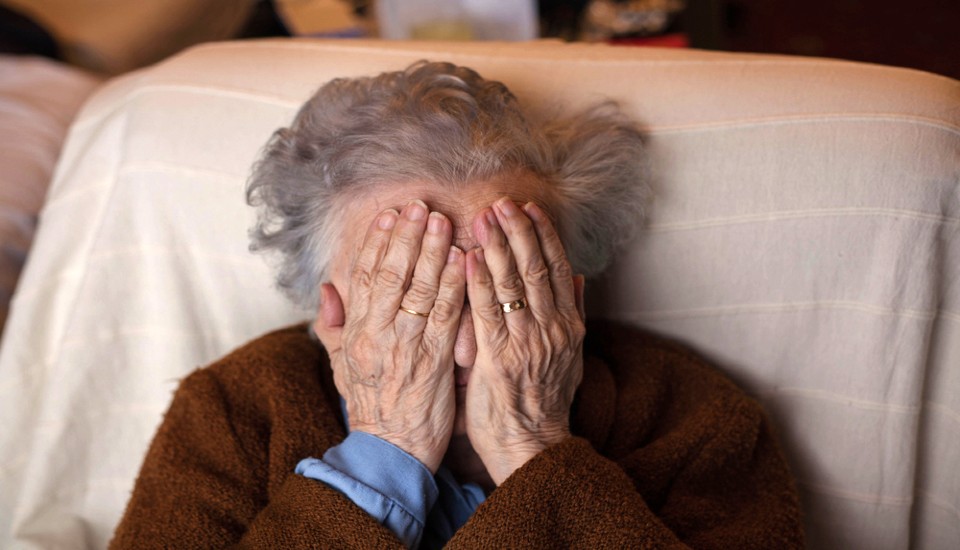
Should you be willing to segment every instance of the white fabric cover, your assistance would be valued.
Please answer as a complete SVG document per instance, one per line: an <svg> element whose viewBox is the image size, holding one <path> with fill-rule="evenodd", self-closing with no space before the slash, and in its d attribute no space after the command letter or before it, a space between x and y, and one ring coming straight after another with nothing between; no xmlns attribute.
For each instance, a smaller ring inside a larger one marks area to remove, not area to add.
<svg viewBox="0 0 960 550"><path fill-rule="evenodd" d="M266 260L247 252L246 231L253 218L244 201L244 179L263 142L327 79L398 69L420 58L452 60L504 81L526 102L560 101L573 106L609 97L621 101L649 132L656 197L646 231L619 260L608 279L591 286L591 311L640 324L683 341L711 358L767 406L774 418L802 489L810 548L958 548L960 542L960 248L960 83L934 75L880 66L803 58L545 43L487 44L268 41L202 46L150 69L114 81L91 100L73 125L3 341L0 373L0 547L104 547L128 497L142 457L180 377L268 329L306 317L275 292Z"/></svg>

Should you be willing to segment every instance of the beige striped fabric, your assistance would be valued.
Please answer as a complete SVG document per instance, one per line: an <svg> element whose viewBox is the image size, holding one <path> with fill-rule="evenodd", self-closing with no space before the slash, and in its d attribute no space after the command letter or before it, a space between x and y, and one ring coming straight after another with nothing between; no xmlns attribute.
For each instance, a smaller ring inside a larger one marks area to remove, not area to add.
<svg viewBox="0 0 960 550"><path fill-rule="evenodd" d="M589 284L590 314L624 319L678 339L711 358L771 410L802 487L810 548L957 548L960 544L960 263L960 82L904 69L806 58L561 44L431 44L340 41L266 41L205 46L106 85L88 104L72 128L0 349L0 547L104 547L125 503L142 456L180 377L264 331L310 315L294 309L273 289L268 263L247 251L246 231L253 217L244 203L244 179L261 146L326 79L398 69L419 58L452 60L504 81L529 105L578 105L608 98L620 101L648 132L656 194L644 232L619 259L607 278Z"/></svg>

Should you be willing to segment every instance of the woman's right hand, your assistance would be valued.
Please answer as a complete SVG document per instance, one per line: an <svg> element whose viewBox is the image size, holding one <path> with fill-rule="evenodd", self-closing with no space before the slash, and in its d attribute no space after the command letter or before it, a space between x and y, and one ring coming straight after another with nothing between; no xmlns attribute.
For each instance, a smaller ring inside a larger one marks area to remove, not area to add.
<svg viewBox="0 0 960 550"><path fill-rule="evenodd" d="M346 403L350 430L369 433L392 443L415 457L435 473L441 462L450 441L456 410L453 350L464 302L465 284L464 253L452 245L452 223L439 212L429 213L423 201L412 201L399 213L391 209L381 212L370 226L352 266L345 311L336 288L326 283L321 288L321 309L314 327L330 356L336 387ZM400 308L430 314L425 317L406 312ZM341 327L330 320L338 317L344 321Z"/></svg>

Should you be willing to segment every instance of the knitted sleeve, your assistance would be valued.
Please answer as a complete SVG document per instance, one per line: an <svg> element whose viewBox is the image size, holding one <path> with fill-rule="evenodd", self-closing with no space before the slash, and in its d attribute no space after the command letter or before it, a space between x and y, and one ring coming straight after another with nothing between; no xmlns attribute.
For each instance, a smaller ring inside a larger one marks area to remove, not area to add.
<svg viewBox="0 0 960 550"><path fill-rule="evenodd" d="M760 406L711 370L686 361L677 369L635 364L628 374L608 380L607 400L592 399L594 403L610 403L610 407L597 406L589 412L596 428L606 422L608 429L598 429L582 437L571 437L534 457L501 484L450 542L450 547L591 548L804 548L799 503L792 477Z"/></svg>
<svg viewBox="0 0 960 550"><path fill-rule="evenodd" d="M678 486L671 506L656 510L635 490L633 482L617 464L596 453L584 439L570 438L537 456L497 488L450 543L450 548L505 547L540 548L732 548L744 549L803 548L803 540L795 505L773 491L760 495L752 502L735 502L706 492L700 493ZM759 480L742 476L730 481L751 484Z"/></svg>
<svg viewBox="0 0 960 550"><path fill-rule="evenodd" d="M381 438L364 432L352 432L342 443L327 450L322 459L310 457L299 462L295 470L297 474L323 483L339 491L381 524L386 526L409 548L419 547L429 512L437 501L439 492L434 476L427 467L405 451Z"/></svg>
<svg viewBox="0 0 960 550"><path fill-rule="evenodd" d="M230 410L243 404L229 400L217 379L204 369L188 377L181 385L149 450L130 501L110 544L110 548L220 548L237 545L247 548L284 548L315 547L318 540L331 547L354 548L403 548L396 536L337 491L291 472L272 494L268 494L269 437L248 437L243 434L252 428L235 422L243 411Z"/></svg>

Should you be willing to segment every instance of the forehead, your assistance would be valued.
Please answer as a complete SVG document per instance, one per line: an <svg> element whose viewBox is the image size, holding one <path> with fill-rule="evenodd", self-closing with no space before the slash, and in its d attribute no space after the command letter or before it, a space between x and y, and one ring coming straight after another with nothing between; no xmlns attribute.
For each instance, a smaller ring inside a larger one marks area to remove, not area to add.
<svg viewBox="0 0 960 550"><path fill-rule="evenodd" d="M343 239L347 245L346 250L354 250L360 245L368 227L378 213L389 208L399 211L412 200L419 199L426 203L430 211L438 211L450 219L454 229L454 244L465 250L477 246L471 230L472 219L483 209L490 206L498 199L505 196L522 205L528 202L533 202L549 210L549 199L546 188L542 181L530 174L521 174L516 176L504 176L493 179L454 185L447 185L428 182L410 182L378 185L350 199L344 212L343 227Z"/></svg>

